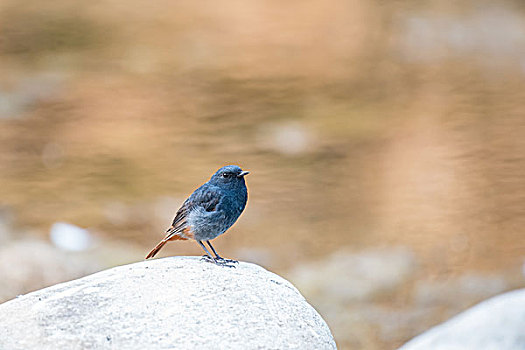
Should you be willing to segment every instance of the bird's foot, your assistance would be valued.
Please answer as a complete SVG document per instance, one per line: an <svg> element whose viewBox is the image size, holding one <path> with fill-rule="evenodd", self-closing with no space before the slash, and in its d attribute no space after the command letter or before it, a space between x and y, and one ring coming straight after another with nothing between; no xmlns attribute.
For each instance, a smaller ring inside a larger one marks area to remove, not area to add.
<svg viewBox="0 0 525 350"><path fill-rule="evenodd" d="M203 255L201 259L202 260L208 262L213 263L219 266L222 266L236 268L234 267L236 266L231 264L232 261L228 259L223 259L219 257L220 258L214 258L208 255Z"/></svg>
<svg viewBox="0 0 525 350"><path fill-rule="evenodd" d="M211 263L215 263L215 259L212 257L208 255L203 255L201 258L202 261L211 262Z"/></svg>
<svg viewBox="0 0 525 350"><path fill-rule="evenodd" d="M229 259L218 256L217 255L216 259L224 262L230 264L238 264L238 261L237 260Z"/></svg>

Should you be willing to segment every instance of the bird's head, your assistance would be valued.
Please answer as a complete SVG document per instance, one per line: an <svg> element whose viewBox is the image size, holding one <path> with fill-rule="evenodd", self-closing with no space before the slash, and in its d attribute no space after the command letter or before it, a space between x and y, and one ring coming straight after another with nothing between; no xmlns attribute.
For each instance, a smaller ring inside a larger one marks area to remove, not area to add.
<svg viewBox="0 0 525 350"><path fill-rule="evenodd" d="M243 171L239 166L233 165L229 165L219 169L215 174L211 177L210 182L216 185L223 185L232 186L244 184L244 177L250 173L247 171Z"/></svg>

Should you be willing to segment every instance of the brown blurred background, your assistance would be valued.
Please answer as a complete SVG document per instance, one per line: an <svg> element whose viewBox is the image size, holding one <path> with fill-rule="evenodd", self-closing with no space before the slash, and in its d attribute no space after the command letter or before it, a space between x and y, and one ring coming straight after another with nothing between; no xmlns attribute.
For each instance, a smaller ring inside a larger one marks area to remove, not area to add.
<svg viewBox="0 0 525 350"><path fill-rule="evenodd" d="M255 262L290 279L327 320L341 349L390 349L481 300L504 291L523 286L525 203L525 6L519 1L482 2L476 1L287 1L126 1L54 2L0 0L0 300L112 266L138 261L158 242L182 200L221 166L235 163L248 170L249 206L237 224L214 244L224 256ZM65 222L87 229L88 242L71 251L49 236L55 222ZM160 255L195 255L203 253L192 241L169 244Z"/></svg>

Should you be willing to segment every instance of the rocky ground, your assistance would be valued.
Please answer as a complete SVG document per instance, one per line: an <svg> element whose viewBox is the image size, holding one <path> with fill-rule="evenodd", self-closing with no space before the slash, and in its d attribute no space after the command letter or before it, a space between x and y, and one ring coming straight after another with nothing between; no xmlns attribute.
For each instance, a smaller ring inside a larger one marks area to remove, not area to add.
<svg viewBox="0 0 525 350"><path fill-rule="evenodd" d="M184 349L207 348L230 349L336 349L336 345L327 325L315 310L305 300L294 286L282 278L254 264L239 262L235 268L220 266L201 261L200 257L171 257L140 262L110 269L79 279L34 292L0 305L0 349L36 349L145 349Z"/></svg>
<svg viewBox="0 0 525 350"><path fill-rule="evenodd" d="M307 299L327 321L341 349L381 349L398 346L414 336L489 297L523 285L523 277L519 271L502 271L498 273L467 273L444 279L423 275L416 256L407 247L381 247L357 251L348 249L338 251L321 260L299 263L283 272L284 276L294 283ZM1 224L0 274L4 280L0 287L0 299L4 301L37 289L81 277L108 267L141 260L143 252L137 247L123 242L105 241L95 237L91 245L80 251L69 251L57 234L51 235L49 240L35 238L29 233L16 232L5 213ZM260 263L271 267L274 260L271 253L255 249L242 249L235 254L239 258ZM76 227L70 234L78 233Z"/></svg>

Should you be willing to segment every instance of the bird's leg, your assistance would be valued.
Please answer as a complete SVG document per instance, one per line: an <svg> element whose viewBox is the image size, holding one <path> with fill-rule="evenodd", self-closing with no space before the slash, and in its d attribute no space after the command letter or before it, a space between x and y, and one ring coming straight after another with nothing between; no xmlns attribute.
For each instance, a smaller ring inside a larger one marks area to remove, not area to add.
<svg viewBox="0 0 525 350"><path fill-rule="evenodd" d="M206 253L207 254L202 257L204 261L205 260L212 262L215 262L215 260L209 252L202 242L203 241L197 240L197 241L202 248L203 248Z"/></svg>
<svg viewBox="0 0 525 350"><path fill-rule="evenodd" d="M214 258L209 252L203 243L199 240L197 240L197 241L207 254L202 257L202 260L209 262L215 263L217 265L230 267L234 267L233 265L229 265L228 262L223 259L219 258ZM214 251L215 255L217 254Z"/></svg>
<svg viewBox="0 0 525 350"><path fill-rule="evenodd" d="M221 257L217 254L215 250L211 244L209 240L205 242L209 245L209 246L215 255L215 258L219 260L221 260L228 263L238 263L238 261L231 259L226 259Z"/></svg>

